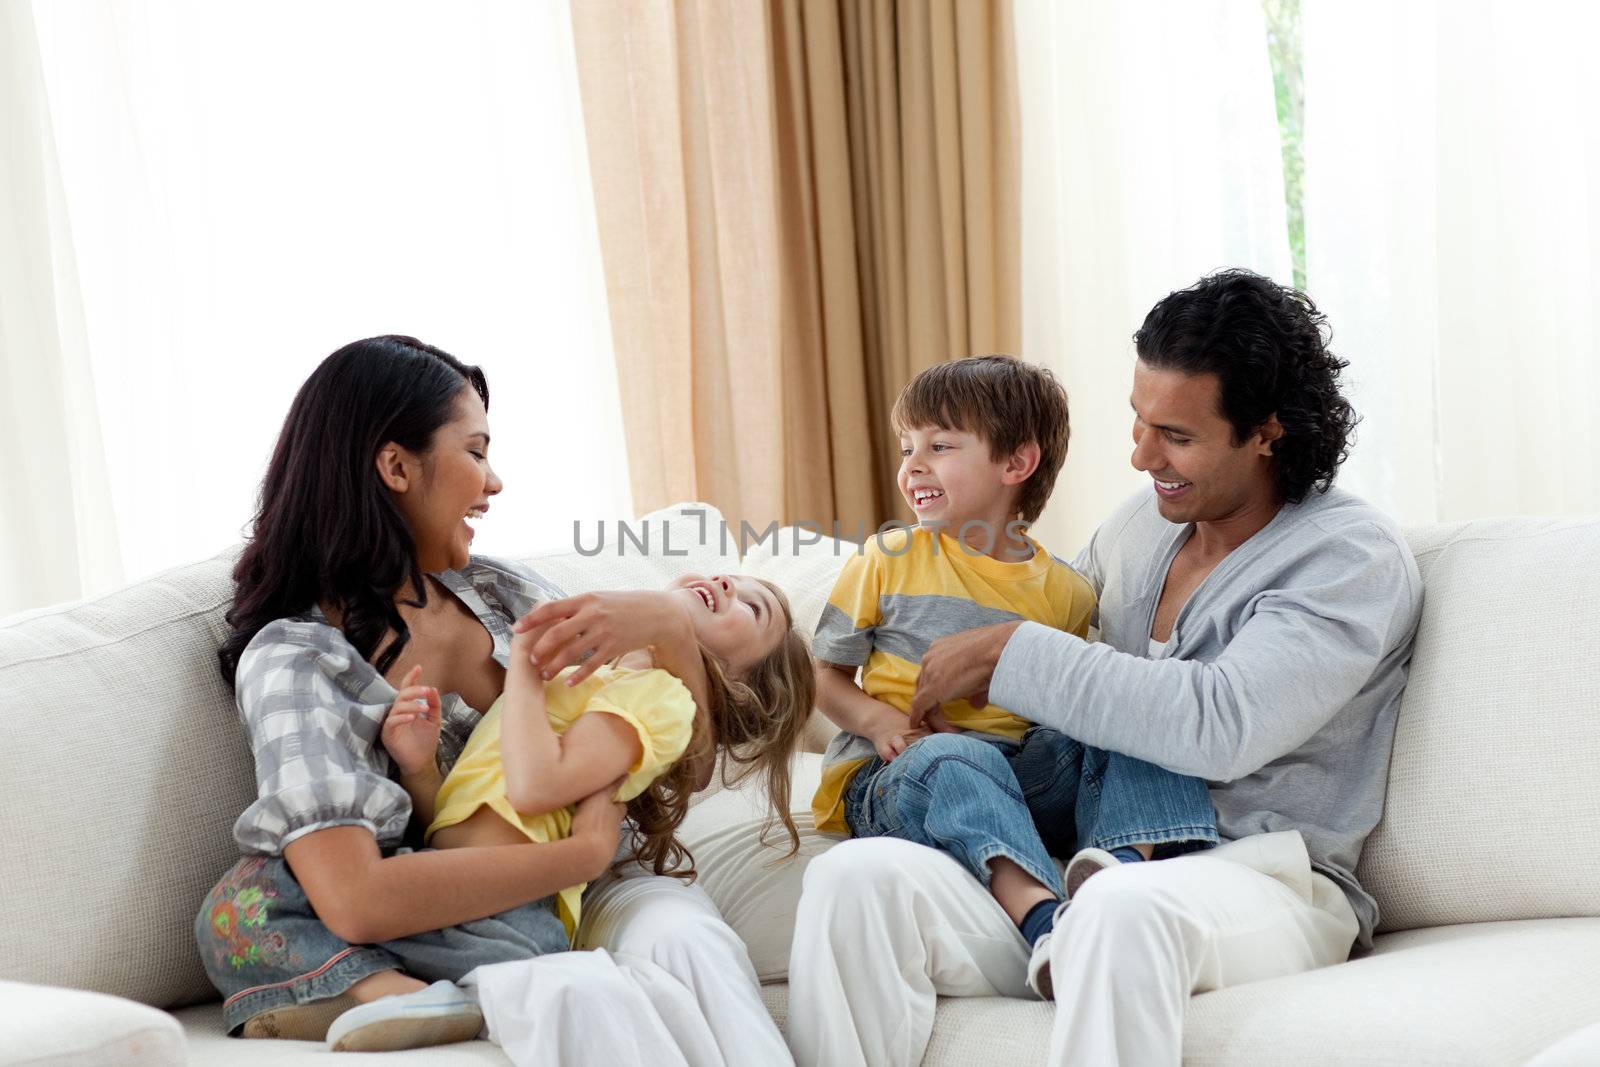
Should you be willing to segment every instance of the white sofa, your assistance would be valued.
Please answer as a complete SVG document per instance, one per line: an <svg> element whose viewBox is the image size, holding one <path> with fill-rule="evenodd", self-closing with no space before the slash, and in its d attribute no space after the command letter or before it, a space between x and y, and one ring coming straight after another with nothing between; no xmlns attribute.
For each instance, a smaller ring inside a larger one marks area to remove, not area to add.
<svg viewBox="0 0 1600 1067"><path fill-rule="evenodd" d="M1600 648L1600 521L1515 519L1422 529L1409 534L1428 590L1412 674L1396 737L1385 816L1363 854L1359 874L1383 907L1376 950L1340 966L1194 997L1188 1015L1184 1060L1197 1064L1397 1064L1600 1063L1600 700L1594 683ZM200 899L236 855L230 824L254 795L250 757L216 664L231 552L92 600L0 621L0 779L9 811L0 824L0 1063L292 1064L325 1055L319 1044L228 1039L190 935ZM716 511L696 504L652 516L653 553L551 554L527 561L569 590L653 586L686 569L756 573L784 585L808 631L849 548L790 529L739 559L718 542ZM744 864L760 819L757 798L727 790L698 802L686 831L712 896L750 945L773 1015L784 1021L787 915L798 892L798 862L767 892L754 892ZM1043 1060L1052 1006L985 997L942 1002L926 1064L1030 1063ZM499 1049L482 1042L391 1055L394 1063L505 1064ZM796 770L795 809L805 810L826 725L820 719ZM803 856L829 844L807 828ZM670 530L672 556L661 553L660 535ZM714 535L699 544L702 515Z"/></svg>

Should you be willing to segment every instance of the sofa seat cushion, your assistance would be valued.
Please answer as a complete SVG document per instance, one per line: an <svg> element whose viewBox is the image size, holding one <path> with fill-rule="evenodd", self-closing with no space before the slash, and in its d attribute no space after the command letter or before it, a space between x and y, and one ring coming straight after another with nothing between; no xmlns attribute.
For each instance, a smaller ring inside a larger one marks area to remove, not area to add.
<svg viewBox="0 0 1600 1067"><path fill-rule="evenodd" d="M188 1067L293 1067L298 1064L329 1066L330 1062L343 1063L345 1058L332 1059L324 1042L276 1040L249 1040L228 1037L223 1021L221 1003L217 1002L185 1009L175 1013L188 1037ZM354 1062L372 1062L391 1067L510 1067L511 1062L499 1047L486 1040L384 1054L380 1057L354 1057Z"/></svg>
<svg viewBox="0 0 1600 1067"><path fill-rule="evenodd" d="M1600 1022L1570 1034L1529 1062L1527 1067L1591 1067L1600 1062Z"/></svg>
<svg viewBox="0 0 1600 1067"><path fill-rule="evenodd" d="M122 998L80 990L0 981L0 1029L4 1034L0 1063L13 1067L97 1067L111 1063L123 1067L166 1067L185 1064L185 1036L177 1021L165 1012Z"/></svg>
<svg viewBox="0 0 1600 1067"><path fill-rule="evenodd" d="M1582 918L1463 925L1380 936L1371 955L1334 967L1192 997L1186 1014L1185 1065L1394 1065L1404 1067L1517 1064L1569 1037L1575 1049L1587 1046L1575 1034L1600 1019L1600 919ZM960 1067L982 1063L1044 1063L1055 1009L1042 1002L989 998L941 998L923 1067ZM787 986L765 985L762 998L781 1026L787 1022ZM1553 1062L1600 1062L1562 1058Z"/></svg>
<svg viewBox="0 0 1600 1067"><path fill-rule="evenodd" d="M1371 954L1336 967L1199 996L1190 1002L1185 1061L1202 1064L1327 1063L1468 1065L1520 1063L1568 1033L1600 1018L1600 919L1574 918L1457 925L1380 936Z"/></svg>

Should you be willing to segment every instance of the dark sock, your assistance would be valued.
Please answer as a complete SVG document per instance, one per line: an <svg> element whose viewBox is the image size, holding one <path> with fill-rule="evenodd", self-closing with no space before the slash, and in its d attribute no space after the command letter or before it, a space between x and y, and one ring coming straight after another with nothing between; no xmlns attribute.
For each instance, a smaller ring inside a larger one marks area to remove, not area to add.
<svg viewBox="0 0 1600 1067"><path fill-rule="evenodd" d="M1055 899L1047 899L1031 907L1019 924L1019 929L1028 945L1033 945L1045 934L1052 930L1055 912L1060 902Z"/></svg>
<svg viewBox="0 0 1600 1067"><path fill-rule="evenodd" d="M1144 861L1145 857L1133 846L1124 846L1109 850L1111 855L1115 857L1122 863L1132 863Z"/></svg>

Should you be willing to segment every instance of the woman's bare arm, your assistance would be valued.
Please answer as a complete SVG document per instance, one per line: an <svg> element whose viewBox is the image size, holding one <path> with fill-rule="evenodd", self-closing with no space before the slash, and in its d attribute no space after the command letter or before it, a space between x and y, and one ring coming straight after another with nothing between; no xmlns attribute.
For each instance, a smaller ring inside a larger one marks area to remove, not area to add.
<svg viewBox="0 0 1600 1067"><path fill-rule="evenodd" d="M307 834L285 846L284 857L319 918L335 935L352 944L367 944L405 937L490 916L598 877L613 860L619 840L623 806L610 800L612 785L579 803L570 838L555 842L473 847L382 856L372 833L360 826L335 826Z"/></svg>

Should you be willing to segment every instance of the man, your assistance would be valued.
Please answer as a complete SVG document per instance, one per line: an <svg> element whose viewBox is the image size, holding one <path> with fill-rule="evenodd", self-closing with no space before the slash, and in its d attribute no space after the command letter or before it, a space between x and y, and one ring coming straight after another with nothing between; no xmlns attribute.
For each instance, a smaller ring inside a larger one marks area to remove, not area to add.
<svg viewBox="0 0 1600 1067"><path fill-rule="evenodd" d="M1006 622L936 641L923 658L912 718L973 694L1080 741L1208 780L1222 846L1158 862L1109 865L1083 882L1032 952L981 886L937 851L902 842L845 842L812 861L806 874L791 961L790 1038L800 1064L916 1063L929 1040L936 995L1026 994L1024 986L1057 1002L1051 1064L1179 1064L1185 1005L1190 994L1342 962L1356 940L1369 945L1378 909L1353 876L1362 843L1381 815L1392 736L1421 604L1421 579L1400 533L1386 516L1332 485L1356 418L1337 386L1344 363L1326 350L1322 318L1306 296L1247 271L1221 271L1159 301L1135 336L1133 465L1153 481L1101 526L1075 564L1098 593L1099 644L1033 623Z"/></svg>

